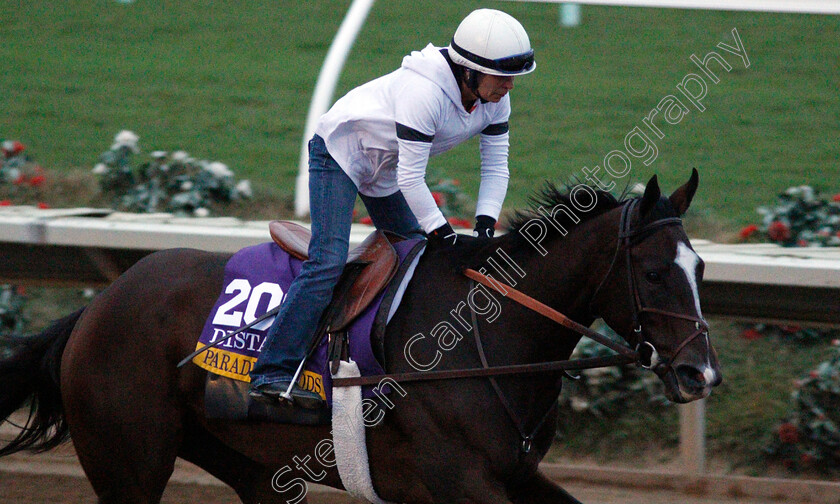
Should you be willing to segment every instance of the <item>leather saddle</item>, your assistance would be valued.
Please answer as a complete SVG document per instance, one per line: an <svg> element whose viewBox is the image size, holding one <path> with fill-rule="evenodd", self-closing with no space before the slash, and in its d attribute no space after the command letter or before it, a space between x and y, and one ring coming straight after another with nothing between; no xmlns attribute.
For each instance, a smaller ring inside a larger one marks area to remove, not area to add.
<svg viewBox="0 0 840 504"><path fill-rule="evenodd" d="M323 326L328 328L329 333L343 331L373 300L389 283L399 267L399 258L388 237L383 231L376 230L348 254L347 263L338 283L335 288L332 300L325 314ZM307 260L308 250L311 234L309 230L293 222L276 220L269 223L270 234L277 245L292 256L300 260Z"/></svg>
<svg viewBox="0 0 840 504"><path fill-rule="evenodd" d="M328 356L331 362L335 356L343 356L347 349L346 329L353 320L387 287L399 268L399 258L391 242L403 239L397 235L375 231L348 254L347 264L335 289L332 300L319 325L330 333ZM208 418L231 420L251 420L308 425L328 425L331 418L330 408L326 406L316 410L297 408L278 408L250 398L248 394L250 383L232 379L208 372L205 392L205 413ZM270 234L275 242L285 251L297 259L306 260L311 234L308 229L289 221L272 221L269 225Z"/></svg>

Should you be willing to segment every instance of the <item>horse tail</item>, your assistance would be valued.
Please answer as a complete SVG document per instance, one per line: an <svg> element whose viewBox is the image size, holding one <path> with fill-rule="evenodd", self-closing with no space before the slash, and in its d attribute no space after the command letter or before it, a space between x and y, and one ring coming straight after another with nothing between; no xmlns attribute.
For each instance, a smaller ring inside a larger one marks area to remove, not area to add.
<svg viewBox="0 0 840 504"><path fill-rule="evenodd" d="M0 449L0 457L24 450L29 450L37 453L47 451L66 441L69 437L69 430L65 419L59 384L59 374L62 354L72 331L84 310L84 307L74 313L56 321L49 327L39 334L26 336L0 336L0 419L5 420L29 400L29 415L16 438Z"/></svg>

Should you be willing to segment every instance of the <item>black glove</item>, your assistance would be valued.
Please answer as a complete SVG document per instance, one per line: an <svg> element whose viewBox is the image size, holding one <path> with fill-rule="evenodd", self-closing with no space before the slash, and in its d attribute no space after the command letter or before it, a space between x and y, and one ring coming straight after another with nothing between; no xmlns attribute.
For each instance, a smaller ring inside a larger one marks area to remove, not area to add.
<svg viewBox="0 0 840 504"><path fill-rule="evenodd" d="M449 223L445 223L445 224L436 229L428 234L428 240L437 246L446 247L455 245L457 241L458 236Z"/></svg>
<svg viewBox="0 0 840 504"><path fill-rule="evenodd" d="M496 219L485 215L480 215L476 217L476 223L473 236L481 238L491 238L494 236Z"/></svg>

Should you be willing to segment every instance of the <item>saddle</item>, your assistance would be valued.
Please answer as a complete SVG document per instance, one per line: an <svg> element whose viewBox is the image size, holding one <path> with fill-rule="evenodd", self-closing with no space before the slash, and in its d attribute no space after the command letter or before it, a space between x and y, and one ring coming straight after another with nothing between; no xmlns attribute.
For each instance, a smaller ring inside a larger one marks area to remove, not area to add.
<svg viewBox="0 0 840 504"><path fill-rule="evenodd" d="M345 329L371 302L388 285L399 267L399 259L387 234L377 229L349 253L346 266L334 291L333 298L325 314L324 325L331 332L339 332ZM311 234L309 230L293 222L276 220L269 223L270 235L277 245L292 256L300 260L308 260L308 250Z"/></svg>
<svg viewBox="0 0 840 504"><path fill-rule="evenodd" d="M351 324L389 284L399 268L399 257L391 242L401 240L398 236L377 230L350 252L345 268L334 290L333 297L319 325L331 335L329 353L337 352L345 354L347 350L347 339L346 332ZM310 425L322 425L330 422L330 410L327 406L313 411L300 408L276 408L251 399L248 394L250 386L247 382L232 379L209 372L205 389L205 411L208 418L236 420L253 420ZM311 233L305 228L289 221L273 221L268 225L273 241L290 255L300 260L306 260ZM342 347L333 343L343 341Z"/></svg>

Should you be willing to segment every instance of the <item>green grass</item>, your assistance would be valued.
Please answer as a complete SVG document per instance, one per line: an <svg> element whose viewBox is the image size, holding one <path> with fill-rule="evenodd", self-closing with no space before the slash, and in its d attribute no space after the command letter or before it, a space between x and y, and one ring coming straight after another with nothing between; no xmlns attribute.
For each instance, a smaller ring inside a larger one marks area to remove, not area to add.
<svg viewBox="0 0 840 504"><path fill-rule="evenodd" d="M560 29L556 5L546 4L423 1L414 3L376 2L342 76L336 95L397 67L403 55L430 42L445 44L459 21L470 9L485 5L509 11L525 24L537 53L538 71L517 79L513 97L511 180L508 208L521 206L541 179L564 180L602 162L608 151L622 148L624 138L688 72L698 72L688 56L703 56L722 41L732 45L731 30L737 28L752 65L748 68L734 55L720 51L734 68L730 73L719 71L720 84L710 83L703 114L693 109L678 125L663 125L658 157L649 167L636 160L630 176L618 181L643 181L656 172L668 191L682 183L695 165L703 178L694 213L731 231L756 219L754 209L790 185L812 184L826 191L837 191L840 109L836 88L840 55L840 18L826 16L585 7L580 28ZM0 137L18 139L29 145L31 155L52 171L89 169L117 131L130 128L140 134L143 150L183 148L200 157L225 161L241 176L288 198L293 190L304 120L318 70L349 2L173 2L138 1L127 6L111 0L75 1L6 3L0 34L0 96L3 102ZM430 173L459 177L472 194L477 186L477 151L474 141L432 161Z"/></svg>
<svg viewBox="0 0 840 504"><path fill-rule="evenodd" d="M606 153L623 147L624 138L687 74L699 72L688 57L718 50L734 68L728 73L716 68L721 82L709 85L703 114L694 109L677 125L660 125L665 137L657 140L658 158L648 167L636 159L630 176L618 181L619 187L657 175L668 192L686 180L692 166L701 169L701 186L687 223L693 236L724 236L757 219L755 207L772 202L776 194L793 185L810 184L828 193L840 192L840 102L836 88L840 71L840 17L717 12L584 6L581 27L560 29L554 3L416 1L376 3L350 55L335 96L397 67L405 54L428 43L446 44L460 19L475 7L490 6L510 12L526 26L536 50L538 71L516 80L513 101L510 191L506 209L521 207L543 179L563 181L582 174L581 168L602 165ZM287 203L292 194L305 118L318 71L350 1L285 2L267 1L238 2L226 1L161 2L141 0L127 6L111 0L0 2L4 20L0 25L0 137L24 141L30 155L50 171L70 173L66 202L91 203L81 186L92 179L87 173L121 128L139 133L143 151L185 149L197 157L227 162L239 178L252 178L259 195L273 194ZM717 343L727 382L708 402L708 431L712 456L754 468L763 437L786 410L791 380L824 358L824 346L798 349L769 340L745 344L731 325L716 324ZM644 412L575 426L559 449L561 456L601 451L602 456L642 455L647 447L673 451L677 430L675 410ZM430 175L457 177L474 197L478 183L478 148L473 141L431 161ZM720 41L733 46L731 29L737 28L751 64L747 69L737 57L715 48ZM67 296L37 293L32 299L67 304Z"/></svg>

